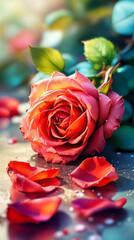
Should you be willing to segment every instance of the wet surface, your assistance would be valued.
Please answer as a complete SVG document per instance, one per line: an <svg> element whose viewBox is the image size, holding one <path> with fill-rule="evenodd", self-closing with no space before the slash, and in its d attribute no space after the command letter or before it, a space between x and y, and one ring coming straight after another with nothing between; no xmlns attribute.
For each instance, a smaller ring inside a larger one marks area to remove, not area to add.
<svg viewBox="0 0 134 240"><path fill-rule="evenodd" d="M15 123L11 123L6 127L0 130L0 240L40 240L63 239L106 240L134 240L134 153L121 152L108 142L104 150L99 156L105 156L108 161L116 168L119 178L115 183L111 183L101 188L91 188L84 190L71 181L68 174L75 169L85 157L80 156L78 160L67 165L63 165L47 163L43 158L39 158L32 150L29 142L23 140L19 128L19 124ZM59 179L61 183L61 185L59 189L47 195L48 196L60 196L63 200L57 213L51 220L46 223L42 223L38 225L28 224L23 224L21 225L8 223L6 219L6 213L7 205L10 201L10 198L14 199L19 197L20 200L25 199L27 197L32 199L36 197L44 197L44 194L31 194L27 196L23 193L18 193L13 190L8 176L6 172L6 168L8 163L13 160L30 162L33 166L38 166L46 168L51 168L60 167ZM84 219L77 214L71 205L71 201L76 198L83 197L85 196L91 198L101 198L118 199L122 197L127 197L127 204L120 210L112 210L99 213L86 219ZM13 137L16 137L19 141L14 144L9 144L8 140ZM79 229L84 229L80 231Z"/></svg>

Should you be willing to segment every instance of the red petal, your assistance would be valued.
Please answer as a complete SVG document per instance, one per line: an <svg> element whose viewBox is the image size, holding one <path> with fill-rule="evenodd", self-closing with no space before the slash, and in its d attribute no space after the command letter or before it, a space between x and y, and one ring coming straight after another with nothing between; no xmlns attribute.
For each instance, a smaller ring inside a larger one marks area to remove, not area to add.
<svg viewBox="0 0 134 240"><path fill-rule="evenodd" d="M9 112L10 116L8 117L11 117L15 115L19 115L18 108L20 104L20 102L16 99L9 97L1 97L0 100L0 108L5 108L9 110Z"/></svg>
<svg viewBox="0 0 134 240"><path fill-rule="evenodd" d="M106 210L113 209L119 209L123 207L127 201L126 198L122 198L118 200L112 201L114 200L104 199L92 199L80 198L73 201L72 200L72 205L78 213L84 217L88 217L93 214Z"/></svg>
<svg viewBox="0 0 134 240"><path fill-rule="evenodd" d="M60 169L59 168L55 169L44 170L43 168L33 167L28 163L23 162L11 161L8 165L7 172L13 184L19 191L26 192L50 192L54 190L59 187L60 183L58 179L55 178L59 172Z"/></svg>
<svg viewBox="0 0 134 240"><path fill-rule="evenodd" d="M77 184L83 188L86 188L94 186L101 187L107 184L112 181L114 181L118 179L118 175L115 172L115 168L109 163L108 163L104 157L100 157L94 156L96 157L85 159L70 175L71 179Z"/></svg>
<svg viewBox="0 0 134 240"><path fill-rule="evenodd" d="M50 197L52 198L47 197L49 198L44 198L32 200L26 200L21 202L17 202L12 204L9 204L7 211L7 217L10 222L17 223L38 223L42 222L47 221L55 214L61 202L61 200L62 199L54 197L56 198Z"/></svg>
<svg viewBox="0 0 134 240"><path fill-rule="evenodd" d="M120 122L122 118L124 111L124 103L123 98L116 93L115 92L111 92L108 96L109 97L111 101L111 105L107 120L104 125L104 134L105 138L108 138L112 136L114 130L118 130L116 129L120 127Z"/></svg>
<svg viewBox="0 0 134 240"><path fill-rule="evenodd" d="M107 120L108 115L111 104L111 99L107 96L103 94L100 93L99 96L99 105L100 109L99 116L98 126L99 126L105 122L105 120Z"/></svg>
<svg viewBox="0 0 134 240"><path fill-rule="evenodd" d="M13 173L22 175L30 180L35 181L36 181L49 178L53 178L57 176L59 172L60 168L51 169L47 170L43 168L38 167L34 167L30 166L30 164L26 162L10 161L8 165L7 171L9 175L9 177L12 172L13 172Z"/></svg>
<svg viewBox="0 0 134 240"><path fill-rule="evenodd" d="M102 124L93 134L89 139L89 141L86 146L83 152L83 154L87 155L92 154L92 155L96 153L97 152L101 152L105 146L106 142L104 136L104 128Z"/></svg>
<svg viewBox="0 0 134 240"><path fill-rule="evenodd" d="M97 89L91 82L90 80L83 75L81 74L76 70L75 69L75 74L71 75L70 77L74 79L79 83L80 83L87 94L96 97L94 98L98 98L98 91L96 91Z"/></svg>

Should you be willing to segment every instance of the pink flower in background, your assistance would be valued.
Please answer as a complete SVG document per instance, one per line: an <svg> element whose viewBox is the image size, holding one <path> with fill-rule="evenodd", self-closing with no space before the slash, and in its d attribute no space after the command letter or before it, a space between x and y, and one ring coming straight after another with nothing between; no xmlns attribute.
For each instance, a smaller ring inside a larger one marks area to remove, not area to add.
<svg viewBox="0 0 134 240"><path fill-rule="evenodd" d="M30 99L30 108L26 113L21 123L20 128L23 134L23 137L31 142L32 149L45 158L47 162L60 163L66 164L70 161L74 161L81 153L88 155L96 152L100 152L104 147L106 143L105 138L109 138L118 127L120 127L120 122L122 118L124 110L123 98L116 93L112 92L107 96L98 92L97 88L92 84L88 78L76 71L73 75L66 77L63 73L54 72L50 78L42 80L32 85Z"/></svg>

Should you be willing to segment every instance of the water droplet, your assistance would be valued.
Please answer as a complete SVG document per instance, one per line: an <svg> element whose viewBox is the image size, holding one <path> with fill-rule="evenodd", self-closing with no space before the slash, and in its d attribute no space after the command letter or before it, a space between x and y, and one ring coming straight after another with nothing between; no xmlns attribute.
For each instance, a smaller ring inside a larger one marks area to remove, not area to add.
<svg viewBox="0 0 134 240"><path fill-rule="evenodd" d="M58 231L54 233L54 238L59 238L63 237L63 232L62 231Z"/></svg>
<svg viewBox="0 0 134 240"><path fill-rule="evenodd" d="M106 225L110 225L114 223L114 219L110 218L106 219L105 220L104 222Z"/></svg>
<svg viewBox="0 0 134 240"><path fill-rule="evenodd" d="M85 225L81 224L79 224L75 226L75 231L78 232L83 232L85 229L86 228Z"/></svg>
<svg viewBox="0 0 134 240"><path fill-rule="evenodd" d="M78 198L79 197L83 197L84 195L84 194L80 192L76 194Z"/></svg>
<svg viewBox="0 0 134 240"><path fill-rule="evenodd" d="M122 153L120 152L116 152L117 155L120 155Z"/></svg>
<svg viewBox="0 0 134 240"><path fill-rule="evenodd" d="M70 212L74 211L74 208L73 207L69 207L69 211L72 211Z"/></svg>
<svg viewBox="0 0 134 240"><path fill-rule="evenodd" d="M128 217L127 220L127 222L132 222L132 218L130 217Z"/></svg>
<svg viewBox="0 0 134 240"><path fill-rule="evenodd" d="M87 239L90 240L102 240L101 236L97 235L92 235Z"/></svg>

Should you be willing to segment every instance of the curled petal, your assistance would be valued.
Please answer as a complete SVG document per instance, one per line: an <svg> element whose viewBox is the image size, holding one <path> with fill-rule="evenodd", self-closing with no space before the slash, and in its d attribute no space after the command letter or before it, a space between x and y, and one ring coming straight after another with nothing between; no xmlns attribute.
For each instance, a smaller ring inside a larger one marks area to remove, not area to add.
<svg viewBox="0 0 134 240"><path fill-rule="evenodd" d="M73 75L69 76L74 79L83 86L83 88L87 94L88 95L95 96L93 97L98 98L98 92L96 88L91 82L90 80L83 75L81 74L76 70L75 69L75 73Z"/></svg>
<svg viewBox="0 0 134 240"><path fill-rule="evenodd" d="M31 93L29 97L30 108L31 107L32 107L35 100L40 97L40 96L46 92L46 90L49 79L43 79L45 80L41 80L31 86Z"/></svg>
<svg viewBox="0 0 134 240"><path fill-rule="evenodd" d="M109 162L108 163L104 157L100 157L94 156L96 157L85 159L70 175L71 179L77 184L83 188L86 188L95 186L100 187L104 186L110 182L118 179L118 176L115 171L115 169Z"/></svg>
<svg viewBox="0 0 134 240"><path fill-rule="evenodd" d="M122 198L114 201L109 199L92 199L80 198L73 201L72 200L72 205L77 212L81 215L86 218L94 214L105 210L114 209L118 209L122 208L125 204L127 200L125 199L127 198Z"/></svg>
<svg viewBox="0 0 134 240"><path fill-rule="evenodd" d="M58 179L54 178L58 175L60 169L50 169L48 170L41 168L29 166L31 165L28 163L22 162L12 161L8 164L7 171L7 172L14 186L20 191L25 192L29 192L33 193L34 192L50 192L54 190L59 187L60 183Z"/></svg>
<svg viewBox="0 0 134 240"><path fill-rule="evenodd" d="M48 221L56 212L61 202L61 199L56 197L50 197L46 198L40 198L33 200L27 200L20 202L18 202L11 204L8 205L7 214L7 218L10 222L17 223L32 223L39 224L37 223Z"/></svg>
<svg viewBox="0 0 134 240"><path fill-rule="evenodd" d="M124 111L124 103L123 98L116 93L115 92L111 92L108 96L109 97L111 101L111 105L109 114L107 119L104 125L104 134L105 138L108 138L112 136L114 130L118 130L116 129L120 127L120 122L122 118Z"/></svg>
<svg viewBox="0 0 134 240"><path fill-rule="evenodd" d="M30 180L19 174L16 174L12 173L11 175L10 173L10 178L13 185L17 190L22 192L33 193L38 192L36 193L42 192L46 193L51 192L58 188L60 184L59 180L55 178L52 178L38 181L34 182L35 181Z"/></svg>
<svg viewBox="0 0 134 240"><path fill-rule="evenodd" d="M86 146L83 152L83 154L87 155L91 154L95 154L95 152L101 152L103 149L106 143L104 136L104 134L103 125L101 125L95 132L91 137L89 140L89 141Z"/></svg>
<svg viewBox="0 0 134 240"><path fill-rule="evenodd" d="M60 72L54 71L51 76L51 78L57 77L60 76L65 77L65 75L64 74Z"/></svg>
<svg viewBox="0 0 134 240"><path fill-rule="evenodd" d="M10 175L12 173L23 175L25 177L33 181L36 181L44 179L56 177L58 175L60 168L46 170L46 169L38 167L34 167L29 164L30 163L24 162L14 161L10 161L8 165L7 172Z"/></svg>

